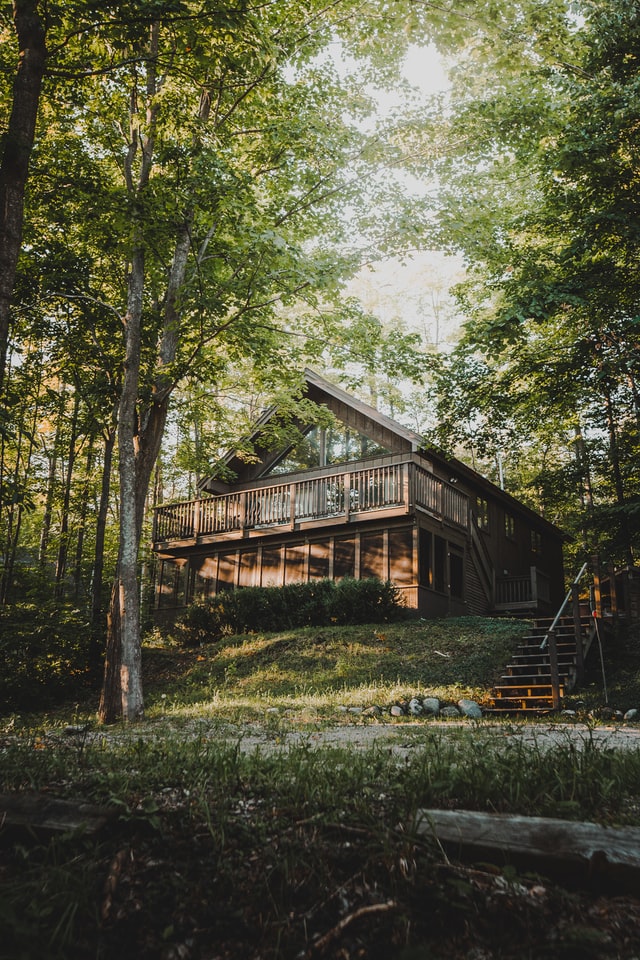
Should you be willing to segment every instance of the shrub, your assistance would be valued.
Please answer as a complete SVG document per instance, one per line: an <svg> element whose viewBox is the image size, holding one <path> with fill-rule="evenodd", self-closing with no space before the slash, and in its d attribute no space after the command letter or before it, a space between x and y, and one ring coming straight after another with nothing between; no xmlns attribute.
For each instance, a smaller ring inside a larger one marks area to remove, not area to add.
<svg viewBox="0 0 640 960"><path fill-rule="evenodd" d="M220 593L213 599L191 605L177 625L179 639L183 644L191 646L218 640L224 635L255 631L271 632L305 626L319 626L331 624L351 624L397 620L407 615L401 593L394 584L373 578L358 580L347 578L338 581L325 579L291 584L281 587L254 587Z"/></svg>
<svg viewBox="0 0 640 960"><path fill-rule="evenodd" d="M7 607L0 616L0 656L3 666L0 676L0 713L21 709L38 709L52 705L64 697L85 689L90 679L90 647L88 626L78 611L64 604L48 603L20 603Z"/></svg>

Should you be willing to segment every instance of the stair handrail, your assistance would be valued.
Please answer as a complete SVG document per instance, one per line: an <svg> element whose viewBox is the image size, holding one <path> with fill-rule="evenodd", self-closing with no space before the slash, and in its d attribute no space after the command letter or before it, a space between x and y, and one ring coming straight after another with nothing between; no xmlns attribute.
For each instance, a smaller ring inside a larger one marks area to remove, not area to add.
<svg viewBox="0 0 640 960"><path fill-rule="evenodd" d="M573 587L578 585L589 563L585 562L580 570L562 603L550 627L542 641L539 649L543 650L546 646L548 642L550 634L554 631L562 615L567 604L572 596Z"/></svg>

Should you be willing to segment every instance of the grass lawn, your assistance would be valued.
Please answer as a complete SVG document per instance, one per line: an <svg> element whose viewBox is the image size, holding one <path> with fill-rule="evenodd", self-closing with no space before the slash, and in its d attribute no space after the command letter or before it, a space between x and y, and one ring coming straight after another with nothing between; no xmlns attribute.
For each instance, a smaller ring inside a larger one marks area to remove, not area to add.
<svg viewBox="0 0 640 960"><path fill-rule="evenodd" d="M94 694L40 715L10 715L0 722L0 790L95 803L110 812L109 826L95 837L78 830L54 835L0 827L0 957L9 960L106 958L148 960L301 960L359 958L445 960L455 957L555 960L637 957L640 944L640 901L636 891L606 889L588 881L567 883L504 863L460 863L412 828L418 810L425 807L477 810L595 821L609 825L640 825L640 750L619 753L591 744L579 752L568 744L544 751L474 723L444 731L419 718L412 725L411 750L398 752L381 745L361 750L313 745L312 731L319 725L346 722L340 706L390 703L417 693L453 702L465 695L483 702L525 627L517 622L470 619L313 629L226 638L214 645L186 650L152 636L143 649L148 722L101 736L93 725ZM625 708L639 691L640 663L636 644L617 639L606 653L608 690ZM234 723L240 734L247 723L274 731L268 749L249 751L217 731ZM597 658L580 695L586 705L603 703ZM299 744L278 750L282 724L305 734ZM64 724L89 721L88 733L64 734Z"/></svg>

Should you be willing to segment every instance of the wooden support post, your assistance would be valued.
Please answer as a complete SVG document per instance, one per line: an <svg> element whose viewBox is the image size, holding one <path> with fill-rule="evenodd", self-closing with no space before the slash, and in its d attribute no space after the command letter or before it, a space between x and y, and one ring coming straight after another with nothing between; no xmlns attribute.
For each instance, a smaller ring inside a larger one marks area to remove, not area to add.
<svg viewBox="0 0 640 960"><path fill-rule="evenodd" d="M584 676L584 657L583 636L580 610L579 587L575 582L572 586L572 607L574 630L574 634L576 645L576 678L578 684L582 683Z"/></svg>
<svg viewBox="0 0 640 960"><path fill-rule="evenodd" d="M601 587L600 570L598 558L594 557L592 562L593 568L593 588L594 610L595 615L598 619L602 617L602 600Z"/></svg>
<svg viewBox="0 0 640 960"><path fill-rule="evenodd" d="M618 601L616 575L615 564L611 561L608 565L608 570L610 585L610 599L611 613L613 617L617 617L619 608Z"/></svg>
<svg viewBox="0 0 640 960"><path fill-rule="evenodd" d="M343 479L343 490L344 510L345 520L348 521L351 507L351 473L345 473Z"/></svg>
<svg viewBox="0 0 640 960"><path fill-rule="evenodd" d="M561 705L560 700L560 686L558 666L556 631L553 629L548 632L548 642L550 666L553 706L553 710L559 710Z"/></svg>
<svg viewBox="0 0 640 960"><path fill-rule="evenodd" d="M201 511L201 500L198 499L193 502L192 532L194 539L197 539L200 531Z"/></svg>

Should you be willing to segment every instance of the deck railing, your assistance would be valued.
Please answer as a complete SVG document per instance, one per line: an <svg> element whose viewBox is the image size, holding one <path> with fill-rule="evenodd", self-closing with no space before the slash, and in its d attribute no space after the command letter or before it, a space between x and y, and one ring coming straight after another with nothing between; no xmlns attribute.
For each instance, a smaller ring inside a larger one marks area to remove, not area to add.
<svg viewBox="0 0 640 960"><path fill-rule="evenodd" d="M495 606L497 610L514 610L538 605L541 602L546 603L550 602L550 585L548 577L533 565L530 569L529 575L499 578L496 582Z"/></svg>
<svg viewBox="0 0 640 960"><path fill-rule="evenodd" d="M294 527L301 522L358 515L397 508L398 512L408 512L414 503L445 519L465 528L468 524L469 511L468 498L452 485L434 476L414 462L404 461L356 470L337 472L312 478L261 486L233 493L164 505L156 508L153 539L157 542L191 539L246 530L288 525Z"/></svg>

